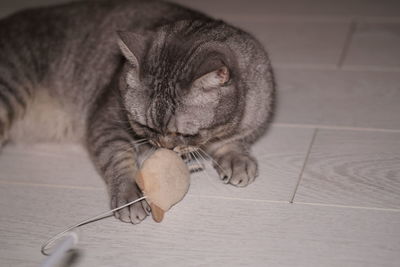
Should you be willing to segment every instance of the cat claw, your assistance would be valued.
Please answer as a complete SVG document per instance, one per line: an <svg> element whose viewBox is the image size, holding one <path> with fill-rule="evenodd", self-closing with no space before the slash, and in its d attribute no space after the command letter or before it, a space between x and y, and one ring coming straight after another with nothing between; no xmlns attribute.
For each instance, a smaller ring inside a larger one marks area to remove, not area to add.
<svg viewBox="0 0 400 267"><path fill-rule="evenodd" d="M257 170L257 164L255 160L250 156L242 154L227 154L218 159L218 164L215 164L214 167L218 172L223 183L228 184L228 183L238 187L244 187L248 185L253 182L258 175Z"/></svg>
<svg viewBox="0 0 400 267"><path fill-rule="evenodd" d="M140 201L115 212L114 213L115 218L127 223L137 224L144 220L151 212L151 208L145 200ZM112 196L111 201L111 208L114 209L141 197L141 194L137 188L134 184L128 186L131 187L127 192L123 190L116 193Z"/></svg>

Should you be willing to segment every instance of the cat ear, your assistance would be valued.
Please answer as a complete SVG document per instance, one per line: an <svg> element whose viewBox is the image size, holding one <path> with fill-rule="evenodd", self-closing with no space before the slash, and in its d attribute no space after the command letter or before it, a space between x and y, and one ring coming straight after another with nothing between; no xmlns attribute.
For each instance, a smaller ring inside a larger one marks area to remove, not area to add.
<svg viewBox="0 0 400 267"><path fill-rule="evenodd" d="M125 58L133 65L137 67L139 67L140 61L143 57L145 52L146 46L146 38L142 35L136 33L125 31L117 31L117 33L119 37L118 43L121 51Z"/></svg>
<svg viewBox="0 0 400 267"><path fill-rule="evenodd" d="M227 67L223 65L223 66L220 67L212 71L207 73L196 79L194 83L198 86L200 86L206 89L210 88L209 89L218 87L223 85L230 80L230 73Z"/></svg>

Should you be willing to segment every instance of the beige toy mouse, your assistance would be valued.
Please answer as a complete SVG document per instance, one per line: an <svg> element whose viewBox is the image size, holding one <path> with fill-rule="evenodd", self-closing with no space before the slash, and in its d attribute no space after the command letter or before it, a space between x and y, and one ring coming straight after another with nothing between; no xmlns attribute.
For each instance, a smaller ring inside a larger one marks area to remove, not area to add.
<svg viewBox="0 0 400 267"><path fill-rule="evenodd" d="M136 177L136 181L145 196L151 207L153 219L157 222L161 222L165 212L169 210L173 205L183 199L189 188L189 180L190 172L188 167L176 152L166 149L158 149L144 162ZM53 245L58 240L74 229L91 222L96 221L113 212L144 199L140 198L110 211L107 211L78 223L70 227L55 235L42 245L41 249L42 255L49 255L48 248ZM77 235L74 235L67 240L72 240ZM202 166L198 166L193 169L197 169Z"/></svg>
<svg viewBox="0 0 400 267"><path fill-rule="evenodd" d="M183 199L189 188L189 179L190 173L187 166L176 152L166 149L158 149L148 158L144 162L136 177L136 181L145 196L146 196L151 208L154 221L161 222L164 216L164 213L170 209L176 203Z"/></svg>

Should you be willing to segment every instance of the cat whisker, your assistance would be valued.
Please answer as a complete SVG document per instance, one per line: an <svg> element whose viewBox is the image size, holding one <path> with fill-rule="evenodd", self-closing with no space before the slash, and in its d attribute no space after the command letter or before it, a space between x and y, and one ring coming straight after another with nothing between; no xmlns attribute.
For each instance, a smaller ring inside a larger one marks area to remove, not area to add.
<svg viewBox="0 0 400 267"><path fill-rule="evenodd" d="M133 148L146 144L150 144L150 141L148 139L142 138L144 139L135 140L129 143L121 144L117 145L121 147L128 146L128 147L133 149Z"/></svg>
<svg viewBox="0 0 400 267"><path fill-rule="evenodd" d="M117 128L126 130L130 131L133 129L129 126L131 125L128 125L129 121L117 120L113 119L109 119L110 125L111 126L113 126ZM112 125L111 123L112 121Z"/></svg>
<svg viewBox="0 0 400 267"><path fill-rule="evenodd" d="M143 145L150 144L149 140L145 139L141 139L143 140L140 140L133 142L129 144L125 144L128 148L125 152L127 151L139 149L138 148ZM122 147L124 146L123 144Z"/></svg>
<svg viewBox="0 0 400 267"><path fill-rule="evenodd" d="M216 166L217 166L224 175L228 177L229 176L226 170L212 157L205 151L199 147L199 152L203 153L204 156L209 160Z"/></svg>
<svg viewBox="0 0 400 267"><path fill-rule="evenodd" d="M212 158L210 155L201 148L199 146L198 150L200 154L201 154L204 159L209 160Z"/></svg>
<svg viewBox="0 0 400 267"><path fill-rule="evenodd" d="M207 161L200 152L196 150L197 151L193 151L202 161L207 162ZM204 169L207 170L207 169L206 165Z"/></svg>
<svg viewBox="0 0 400 267"><path fill-rule="evenodd" d="M214 180L208 171L207 167L203 165L204 167L204 173L203 173L207 179L213 186L215 189L216 187L214 181ZM196 158L198 157L204 161L206 161L202 155L198 151L194 151L192 152L194 157L197 162L200 161ZM197 157L195 156L196 154L197 156Z"/></svg>
<svg viewBox="0 0 400 267"><path fill-rule="evenodd" d="M199 170L203 170L205 169L204 164L203 164L199 161L201 160L197 158L195 153L194 152L196 151L192 151L188 153L190 156L190 158L194 158L194 159L196 162L198 166L198 167L195 171Z"/></svg>
<svg viewBox="0 0 400 267"><path fill-rule="evenodd" d="M201 160L206 161L204 157L196 150L194 151L190 152L194 154L192 155L197 155Z"/></svg>
<svg viewBox="0 0 400 267"><path fill-rule="evenodd" d="M129 144L123 144L118 145L117 149L121 149L115 153L114 156L115 157L119 157L124 154L127 153L133 152L139 155L138 148L140 146L146 144L147 144L150 142L146 139L143 140L139 142L133 143L133 145ZM155 148L153 147L152 146L150 150L146 152L146 154L143 158L140 163L140 166L144 161L144 160L148 158L148 156L152 154L154 152ZM139 162L138 159L137 162Z"/></svg>
<svg viewBox="0 0 400 267"><path fill-rule="evenodd" d="M144 142L135 143L134 145L136 149L141 149L139 148L143 145L145 145L152 144L148 141L142 141Z"/></svg>
<svg viewBox="0 0 400 267"><path fill-rule="evenodd" d="M119 157L124 154L129 152L134 151L136 152L136 148L134 146L127 145L119 147L121 149L123 149L118 151L114 154L114 157ZM128 147L125 149L123 148Z"/></svg>
<svg viewBox="0 0 400 267"><path fill-rule="evenodd" d="M140 166L144 164L143 163L146 159L150 157L156 149L154 146L150 148L145 154L144 156L143 154L143 157L140 163Z"/></svg>
<svg viewBox="0 0 400 267"><path fill-rule="evenodd" d="M135 140L133 143L134 145L146 143L150 143L148 139L144 138L143 139Z"/></svg>
<svg viewBox="0 0 400 267"><path fill-rule="evenodd" d="M147 143L149 143L147 139L143 139L141 140L140 140L129 143L115 145L115 148L120 149L124 149L120 151L119 152L119 153L123 153L131 151L136 150L136 148Z"/></svg>

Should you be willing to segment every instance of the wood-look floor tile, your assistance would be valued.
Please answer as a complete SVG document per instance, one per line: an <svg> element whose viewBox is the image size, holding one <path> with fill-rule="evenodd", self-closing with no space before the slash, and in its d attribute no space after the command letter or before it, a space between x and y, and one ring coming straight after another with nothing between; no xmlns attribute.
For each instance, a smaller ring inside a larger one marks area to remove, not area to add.
<svg viewBox="0 0 400 267"><path fill-rule="evenodd" d="M299 187L294 201L368 207L400 209L400 133L389 133L362 131L319 130L313 146Z"/></svg>
<svg viewBox="0 0 400 267"><path fill-rule="evenodd" d="M119 222L112 217L84 226L78 230L80 241L78 247L80 253L75 266L245 266L397 266L399 260L400 242L400 213L357 209L349 209L256 201L233 200L188 196L168 212L160 225L148 219L136 226ZM67 226L105 209L103 202L105 194L88 190L8 185L0 184L0 237L0 266L37 266L44 257L40 255L40 245L46 238Z"/></svg>

